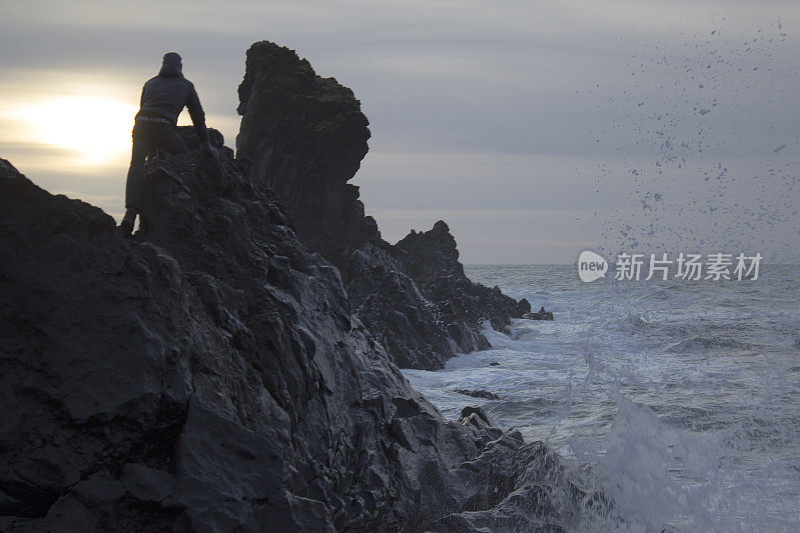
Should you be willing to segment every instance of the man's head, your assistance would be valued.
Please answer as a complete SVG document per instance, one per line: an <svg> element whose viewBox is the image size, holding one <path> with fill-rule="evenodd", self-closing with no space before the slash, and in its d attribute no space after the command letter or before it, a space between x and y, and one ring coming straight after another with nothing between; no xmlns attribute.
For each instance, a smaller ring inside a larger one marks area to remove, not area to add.
<svg viewBox="0 0 800 533"><path fill-rule="evenodd" d="M160 75L175 76L182 76L182 58L177 52L169 52L164 55L161 69L159 73Z"/></svg>

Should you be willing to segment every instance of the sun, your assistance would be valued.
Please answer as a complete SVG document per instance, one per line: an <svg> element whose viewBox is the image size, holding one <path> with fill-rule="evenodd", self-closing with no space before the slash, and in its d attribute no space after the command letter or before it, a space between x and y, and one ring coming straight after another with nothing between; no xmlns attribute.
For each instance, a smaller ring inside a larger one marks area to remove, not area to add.
<svg viewBox="0 0 800 533"><path fill-rule="evenodd" d="M76 152L82 163L89 164L103 164L119 158L130 151L133 121L137 108L125 102L102 96L64 96L30 104L18 110L18 117L26 122L31 130L31 134L37 142Z"/></svg>

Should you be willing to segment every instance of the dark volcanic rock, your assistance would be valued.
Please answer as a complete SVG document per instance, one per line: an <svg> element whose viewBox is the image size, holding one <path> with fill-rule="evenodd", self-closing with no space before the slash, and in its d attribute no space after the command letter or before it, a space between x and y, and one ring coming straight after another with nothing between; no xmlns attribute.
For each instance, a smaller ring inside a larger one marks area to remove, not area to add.
<svg viewBox="0 0 800 533"><path fill-rule="evenodd" d="M500 398L495 394L488 391L483 390L461 389L454 389L454 392L464 395L472 397L493 400L499 400Z"/></svg>
<svg viewBox="0 0 800 533"><path fill-rule="evenodd" d="M541 307L539 311L527 313L523 315L523 318L534 320L539 320L550 321L554 320L553 313L546 311L544 307Z"/></svg>
<svg viewBox="0 0 800 533"><path fill-rule="evenodd" d="M112 219L94 206L45 192L0 159L0 409L0 531L425 531L529 530L540 525L568 528L577 521L588 495L541 444L525 444L517 432L503 433L479 410L469 411L461 422L448 421L405 380L379 343L354 317L337 269L301 245L283 207L267 187L244 177L226 149L217 160L201 160L197 149L190 156L151 162L145 186L147 225L131 239L119 238Z"/></svg>
<svg viewBox="0 0 800 533"><path fill-rule="evenodd" d="M359 199L358 187L347 183L355 174L368 150L367 141L370 136L368 122L351 90L339 84L335 79L318 77L306 59L300 60L293 50L267 42L260 42L252 45L247 54L245 78L239 87L239 112L242 116L240 131L237 137L237 154L251 160L251 175L277 192L293 221L302 241L340 267L349 255L365 242L380 239L374 219L365 216L363 204Z"/></svg>
<svg viewBox="0 0 800 533"><path fill-rule="evenodd" d="M455 240L445 222L439 220L429 232L412 232L396 244L395 251L405 270L417 283L420 288L440 309L448 331L458 344L462 352L488 348L488 342L480 332L481 322L487 319L494 329L508 333L508 326L511 317L519 318L530 311L530 304L524 299L517 301L505 295L496 287L490 289L468 279L460 262Z"/></svg>
<svg viewBox="0 0 800 533"><path fill-rule="evenodd" d="M268 42L257 42L248 50L246 73L239 90L242 125L237 141L237 157L247 162L251 179L272 187L285 205L301 240L340 269L347 291L360 319L384 344L398 366L435 370L456 353L490 347L481 330L484 319L497 329L505 331L511 319L531 310L526 301L518 302L501 294L499 289L487 289L468 280L458 260L455 243L442 222L447 239L436 228L424 237L404 240L407 249L399 251L381 239L374 218L365 215L357 187L347 182L354 176L367 152L368 122L351 90L331 79L317 76L307 61L299 59L294 51Z"/></svg>
<svg viewBox="0 0 800 533"><path fill-rule="evenodd" d="M419 289L413 280L404 273L400 264L390 253L388 243L367 243L351 254L342 272L346 289L357 315L388 350L396 364L402 368L436 369L443 368L446 360L455 355L456 345L443 327L440 320L441 312Z"/></svg>
<svg viewBox="0 0 800 533"><path fill-rule="evenodd" d="M439 311L419 290L390 253L390 245L381 239L374 218L365 216L363 203L359 199L358 187L347 183L354 175L367 151L368 122L351 90L338 84L335 79L318 77L306 60L299 60L294 51L268 42L259 42L248 49L245 79L239 87L241 127L237 140L238 158L248 158L251 179L274 189L286 207L301 240L311 249L319 252L340 269L349 297L360 319L385 345L396 363L402 367L435 369L443 367L446 360L455 355L456 345L438 319Z"/></svg>

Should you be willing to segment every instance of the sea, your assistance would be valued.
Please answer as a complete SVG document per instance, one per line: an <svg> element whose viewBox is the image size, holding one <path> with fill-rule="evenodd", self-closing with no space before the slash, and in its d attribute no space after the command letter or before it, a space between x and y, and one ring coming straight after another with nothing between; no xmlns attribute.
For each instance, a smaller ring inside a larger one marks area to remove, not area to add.
<svg viewBox="0 0 800 533"><path fill-rule="evenodd" d="M404 375L449 418L457 418L465 405L481 405L501 428L519 430L528 441L543 440L571 467L591 470L594 481L613 502L623 520L592 526L599 530L640 531L800 531L800 265L762 265L757 280L659 281L615 280L612 274L587 284L579 279L575 265L466 266L467 275L476 282L501 288L509 296L528 299L535 310L543 306L554 313L555 321L514 320L508 334L484 328L493 348L456 356L440 371L403 370ZM497 401L456 394L455 388L484 390L499 396Z"/></svg>

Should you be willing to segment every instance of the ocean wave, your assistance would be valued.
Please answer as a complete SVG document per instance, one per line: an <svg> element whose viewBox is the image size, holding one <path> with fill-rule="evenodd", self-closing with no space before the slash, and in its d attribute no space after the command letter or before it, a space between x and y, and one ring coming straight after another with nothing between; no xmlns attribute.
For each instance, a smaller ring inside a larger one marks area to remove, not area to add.
<svg viewBox="0 0 800 533"><path fill-rule="evenodd" d="M692 336L673 343L668 344L659 353L684 354L702 353L712 351L721 350L732 351L730 350L743 351L748 351L760 348L759 345L728 337L718 337Z"/></svg>

